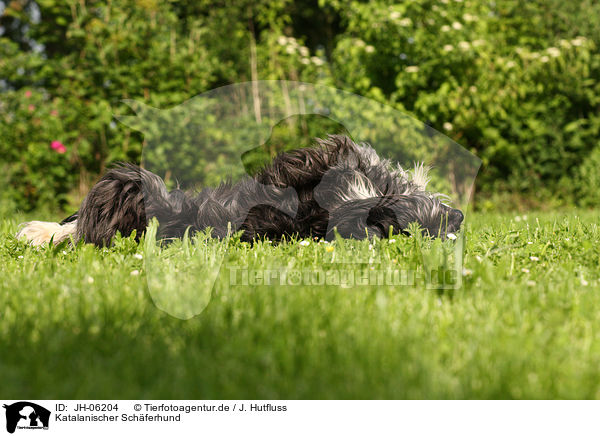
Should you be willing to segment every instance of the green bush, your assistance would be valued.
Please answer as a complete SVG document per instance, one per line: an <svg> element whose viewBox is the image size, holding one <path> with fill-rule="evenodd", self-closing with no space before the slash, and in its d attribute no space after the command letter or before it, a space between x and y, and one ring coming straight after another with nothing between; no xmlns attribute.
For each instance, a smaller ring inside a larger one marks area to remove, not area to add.
<svg viewBox="0 0 600 436"><path fill-rule="evenodd" d="M579 167L578 177L576 182L576 186L579 190L578 195L583 206L597 206L600 202L600 191L598 188L600 185L600 147L596 147L592 152L588 159Z"/></svg>
<svg viewBox="0 0 600 436"><path fill-rule="evenodd" d="M333 73L339 82L357 92L384 99L414 114L476 153L485 163L478 181L478 189L484 194L508 191L536 197L543 191L547 197L562 196L563 201L591 204L584 190L575 185L579 168L597 143L600 131L600 115L597 109L600 102L600 57L597 51L599 25L592 11L600 12L600 6L580 0L581 11L559 1L533 1L524 6L519 2L499 1L486 3L475 1L415 1L388 5L382 1L365 3L356 1L350 6L334 1L347 24L347 30L339 39L335 52ZM584 28L588 36L579 34Z"/></svg>
<svg viewBox="0 0 600 436"><path fill-rule="evenodd" d="M135 99L157 108L171 108L198 94L223 85L257 79L296 80L329 85L366 96L408 113L451 137L484 160L484 165L477 182L478 198L491 198L499 192L525 196L541 203L550 198L563 204L598 205L598 197L589 181L596 177L594 165L600 130L600 21L600 4L590 1L535 0L524 4L508 0L481 2L473 0L407 0L398 4L390 1L289 0L237 2L130 0L120 2L60 0L20 0L0 3L0 157L4 190L1 196L5 208L72 208L97 176L115 160L139 161L145 139L142 134L114 120L113 115L132 114L120 100ZM64 145L65 153L51 147L54 140Z"/></svg>

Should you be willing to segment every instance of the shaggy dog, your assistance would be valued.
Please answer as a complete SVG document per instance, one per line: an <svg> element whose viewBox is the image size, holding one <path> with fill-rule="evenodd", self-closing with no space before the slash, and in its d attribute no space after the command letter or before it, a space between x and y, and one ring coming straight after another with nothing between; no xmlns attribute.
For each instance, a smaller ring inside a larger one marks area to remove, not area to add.
<svg viewBox="0 0 600 436"><path fill-rule="evenodd" d="M212 237L223 238L232 231L241 230L244 242L265 237L277 241L284 237L308 237L333 239L336 232L345 238L386 237L395 233L406 233L410 223L417 222L425 232L434 237L457 231L463 219L461 211L443 204L446 197L426 191L427 175L423 166L416 166L412 174L379 158L373 148L364 144L356 144L345 135L330 135L325 139L316 139L316 146L281 153L253 177L246 177L235 184L228 183L193 194L177 189L169 192L161 178L146 170L127 163L109 170L91 190L77 212L59 224L35 221L23 224L17 236L26 238L37 246L51 240L55 243L71 238L102 246L108 245L117 232L126 237L134 231L140 236L154 216L160 221L158 233L161 238L180 238L189 227L191 232L212 228Z"/></svg>

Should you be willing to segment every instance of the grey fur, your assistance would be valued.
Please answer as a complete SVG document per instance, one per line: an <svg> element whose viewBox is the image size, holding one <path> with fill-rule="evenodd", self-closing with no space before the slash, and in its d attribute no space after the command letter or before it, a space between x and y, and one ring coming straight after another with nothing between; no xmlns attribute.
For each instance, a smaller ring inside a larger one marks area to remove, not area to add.
<svg viewBox="0 0 600 436"><path fill-rule="evenodd" d="M242 240L249 241L266 236L275 241L287 236L333 238L336 230L342 237L363 238L367 236L388 237L391 227L394 233L405 233L410 223L417 222L425 232L434 237L457 231L463 219L462 212L443 203L444 197L426 191L426 170L416 166L412 178L408 172L379 157L373 148L364 144L355 144L347 136L331 135L324 139L316 139L316 147L298 149L280 154L254 177L247 177L235 184L224 183L215 188L206 188L198 194L186 193L178 189L169 192L161 178L146 170L127 163L112 169L91 189L78 211L60 224L76 221L74 238L98 245L108 245L117 231L126 236L135 231L138 236L142 234L151 218L156 217L159 222L159 235L164 238L180 238L188 228L193 232L211 227L213 237L225 237L230 230L242 230Z"/></svg>

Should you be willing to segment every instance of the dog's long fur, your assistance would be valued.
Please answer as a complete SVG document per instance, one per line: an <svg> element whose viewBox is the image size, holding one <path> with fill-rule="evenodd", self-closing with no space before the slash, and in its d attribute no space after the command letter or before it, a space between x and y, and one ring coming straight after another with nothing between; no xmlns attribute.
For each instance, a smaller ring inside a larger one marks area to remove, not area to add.
<svg viewBox="0 0 600 436"><path fill-rule="evenodd" d="M389 161L380 159L371 146L354 144L347 136L331 135L326 139L316 139L316 146L282 153L254 177L247 177L235 184L224 183L215 188L207 188L194 195L177 189L169 192L161 178L146 170L128 163L111 169L91 190L76 213L59 224L35 221L23 224L18 234L37 245L52 240L56 243L71 237L101 246L108 245L117 231L126 236L135 231L138 236L142 234L151 218L156 217L159 222L159 235L163 238L181 238L186 230L197 231L211 227L213 237L224 237L232 230L243 230L242 240L249 241L262 237L278 240L285 236L333 238L336 230L343 237L364 238L368 236L386 237L391 233L404 233L411 222L416 222L432 236L442 236L458 230L463 219L463 213L442 203L443 197L426 191L427 178L424 166L417 166L412 174L399 167L393 169Z"/></svg>

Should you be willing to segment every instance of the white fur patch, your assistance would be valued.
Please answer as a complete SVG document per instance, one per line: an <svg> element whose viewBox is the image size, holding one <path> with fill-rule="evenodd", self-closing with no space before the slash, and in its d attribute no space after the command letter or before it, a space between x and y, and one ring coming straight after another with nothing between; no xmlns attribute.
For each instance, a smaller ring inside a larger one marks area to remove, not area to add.
<svg viewBox="0 0 600 436"><path fill-rule="evenodd" d="M354 200L359 199L366 199L376 197L378 196L378 193L372 182L365 177L361 177L360 175L356 174L351 183L349 187L349 191L350 191L346 197L346 201Z"/></svg>
<svg viewBox="0 0 600 436"><path fill-rule="evenodd" d="M54 222L32 221L21 224L18 232L15 236L19 239L24 238L33 245L38 246L48 242L52 239L54 244L57 244L65 240L76 232L76 221L70 222L63 225Z"/></svg>
<svg viewBox="0 0 600 436"><path fill-rule="evenodd" d="M415 163L414 168L412 174L412 182L416 185L420 187L425 192L428 182L429 184L430 179L428 175L429 168L425 166L423 162L419 163Z"/></svg>

